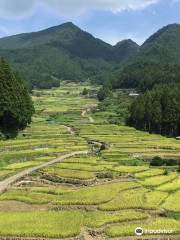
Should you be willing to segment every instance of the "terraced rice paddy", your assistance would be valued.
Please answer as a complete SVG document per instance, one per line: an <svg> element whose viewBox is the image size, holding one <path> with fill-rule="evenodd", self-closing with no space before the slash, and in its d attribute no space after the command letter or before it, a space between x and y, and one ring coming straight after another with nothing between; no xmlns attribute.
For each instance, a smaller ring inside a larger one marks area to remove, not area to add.
<svg viewBox="0 0 180 240"><path fill-rule="evenodd" d="M180 225L180 223L177 221L172 219L164 218L155 218L157 219L153 219L144 223L144 222L145 221L141 222L141 227L146 230L147 229L153 230L157 230L161 229L164 230L165 225L168 232L169 229L169 235L172 235L173 232L175 234L179 233ZM136 229L137 225L135 224L128 224L124 225L118 225L107 228L106 233L108 236L112 237L130 235L134 235L134 230Z"/></svg>
<svg viewBox="0 0 180 240"><path fill-rule="evenodd" d="M165 169L167 167L149 167L149 160L156 156L172 159L180 159L180 143L174 139L167 138L157 135L141 132L129 127L107 124L106 118L112 113L102 112L91 112L97 103L95 97L97 89L85 83L81 85L63 83L60 89L44 90L35 90L33 95L36 111L31 126L18 135L17 139L0 142L0 184L9 177L28 169L53 160L60 156L71 152L88 150L88 154L80 154L76 156L67 158L61 162L39 169L31 174L21 178L0 195L0 237L13 237L54 238L58 239L72 237L76 237L84 239L107 239L116 237L135 236L135 228L140 226L146 229L167 229L172 230L171 235L178 239L180 224L179 217L173 218L179 214L180 182L177 167ZM86 96L80 94L85 87L90 89L92 93ZM146 232L146 236L148 240L151 233Z"/></svg>
<svg viewBox="0 0 180 240"><path fill-rule="evenodd" d="M61 211L57 212L24 212L4 213L6 214L1 213L0 218L0 226L1 224L0 233L3 236L9 236L30 237L30 236L37 237L43 237L60 238L64 237L75 236L79 234L83 219L83 214L79 211Z"/></svg>

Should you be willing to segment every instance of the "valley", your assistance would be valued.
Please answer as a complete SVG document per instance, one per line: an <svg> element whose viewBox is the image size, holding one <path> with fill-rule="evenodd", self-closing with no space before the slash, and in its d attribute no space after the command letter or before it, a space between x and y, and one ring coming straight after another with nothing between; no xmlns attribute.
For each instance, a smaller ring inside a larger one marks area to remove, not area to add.
<svg viewBox="0 0 180 240"><path fill-rule="evenodd" d="M168 234L152 235L148 233L140 237L136 237L134 232L137 227L141 227L145 229L164 229L171 230L169 239L179 239L180 235L179 201L180 197L178 165L170 166L154 166L150 165L152 159L158 157L162 159L180 160L180 144L178 140L136 130L123 124L123 119L121 124L110 123L108 118L116 118L116 114L109 109L101 109L96 97L100 87L87 82L79 83L61 82L60 88L33 90L32 97L35 108L32 124L25 130L20 132L16 139L0 141L0 239L74 239L83 240L128 239L151 239L156 237L160 239L168 239ZM127 110L128 104L131 100L126 91L120 89L118 93L123 95L122 99L126 99L126 104L123 111ZM88 95L83 95L84 88L88 89Z"/></svg>

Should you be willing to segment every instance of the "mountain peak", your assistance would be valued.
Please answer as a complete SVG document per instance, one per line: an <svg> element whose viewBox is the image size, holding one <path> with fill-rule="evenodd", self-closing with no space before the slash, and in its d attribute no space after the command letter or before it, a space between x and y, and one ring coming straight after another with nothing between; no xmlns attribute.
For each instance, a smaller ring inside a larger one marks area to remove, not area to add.
<svg viewBox="0 0 180 240"><path fill-rule="evenodd" d="M120 41L113 47L119 47L123 45L129 45L140 46L138 44L131 39L126 39L121 41Z"/></svg>
<svg viewBox="0 0 180 240"><path fill-rule="evenodd" d="M169 42L170 41L176 36L180 36L180 24L174 23L172 24L168 24L170 25L165 26L159 30L157 32L147 39L143 45L143 46L150 43L154 42L165 41Z"/></svg>
<svg viewBox="0 0 180 240"><path fill-rule="evenodd" d="M61 27L74 27L79 28L72 22L66 22L60 25L58 26Z"/></svg>
<svg viewBox="0 0 180 240"><path fill-rule="evenodd" d="M57 29L75 29L78 30L76 29L81 30L81 29L72 22L65 22L65 23L52 27L49 29L54 29L52 28ZM47 30L46 28L45 31Z"/></svg>

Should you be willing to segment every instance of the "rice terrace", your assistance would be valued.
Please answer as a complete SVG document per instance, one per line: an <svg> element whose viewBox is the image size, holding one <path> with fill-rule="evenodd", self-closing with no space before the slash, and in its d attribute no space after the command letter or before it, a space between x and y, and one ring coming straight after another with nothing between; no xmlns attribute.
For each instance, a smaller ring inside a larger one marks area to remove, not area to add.
<svg viewBox="0 0 180 240"><path fill-rule="evenodd" d="M0 199L0 236L4 239L37 239L41 238L70 239L126 239L126 236L134 236L134 229L138 226L147 227L151 229L173 229L172 239L178 239L180 231L179 213L180 209L180 192L179 187L180 179L175 167L169 167L168 172L162 167L151 167L148 160L154 157L167 157L171 159L180 158L180 145L177 140L139 131L129 127L106 123L106 117L112 113L94 111L98 104L94 94L99 89L87 83L77 84L63 82L60 88L56 88L49 90L33 90L33 99L36 110L32 124L24 131L19 133L17 139L1 141L0 148L0 171L0 188L1 192ZM84 88L91 90L89 96L83 96L82 92ZM81 113L86 110L86 114Z"/></svg>
<svg viewBox="0 0 180 240"><path fill-rule="evenodd" d="M58 0L0 0L0 240L180 240L180 13L180 0Z"/></svg>

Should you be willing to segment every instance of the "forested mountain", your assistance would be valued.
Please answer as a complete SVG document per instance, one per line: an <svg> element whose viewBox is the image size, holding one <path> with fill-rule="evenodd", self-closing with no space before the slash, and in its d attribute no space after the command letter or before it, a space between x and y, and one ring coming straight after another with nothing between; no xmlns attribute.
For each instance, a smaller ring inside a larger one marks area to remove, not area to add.
<svg viewBox="0 0 180 240"><path fill-rule="evenodd" d="M119 43L114 47L106 43L99 39L95 38L90 34L84 31L83 31L72 23L66 23L59 26L53 27L42 31L17 35L0 39L0 55L9 59L15 69L19 70L23 77L31 88L33 86L50 88L52 86L57 86L59 83L59 79L76 80L81 80L89 78L93 79L105 72L110 71L115 64L120 62L137 52L139 47L138 45L130 40L126 40Z"/></svg>
<svg viewBox="0 0 180 240"><path fill-rule="evenodd" d="M118 63L120 59L120 62L130 57L136 55L134 54L138 53L139 49L139 45L130 39L126 39L128 40L124 40L117 43L113 48L113 50L117 60L118 60Z"/></svg>
<svg viewBox="0 0 180 240"><path fill-rule="evenodd" d="M134 57L130 58L122 65L115 69L112 77L113 87L132 87L139 88L142 90L151 89L155 84L164 83L176 82L180 82L180 26L179 24L171 24L161 29L153 35L139 48L139 52Z"/></svg>

